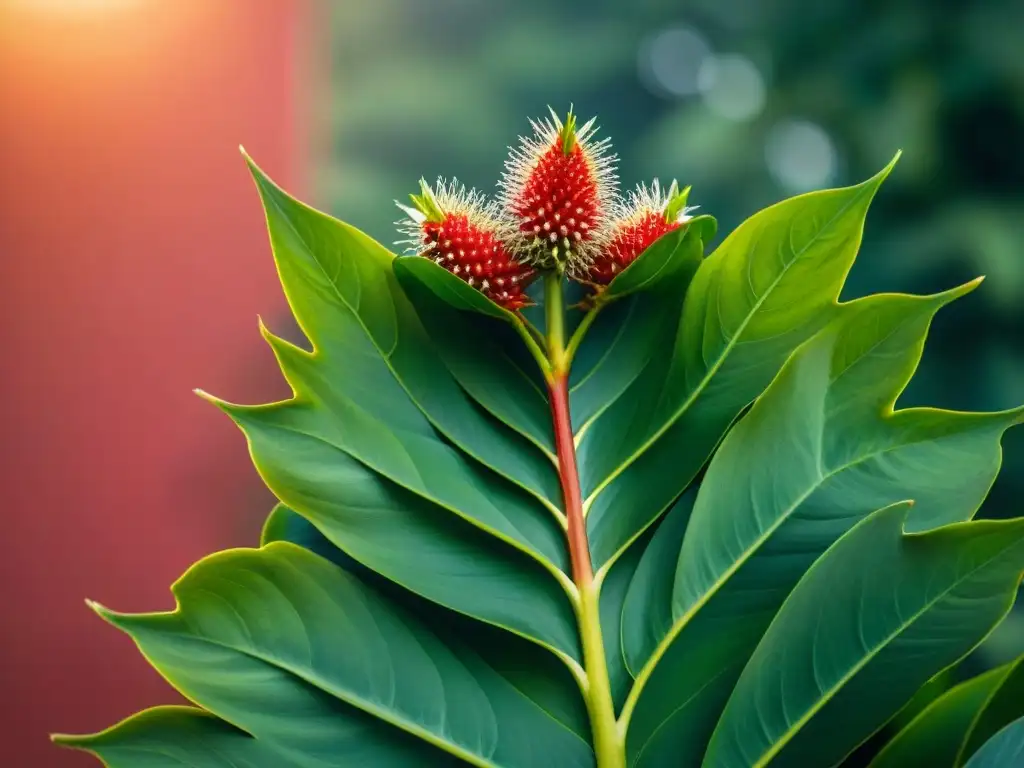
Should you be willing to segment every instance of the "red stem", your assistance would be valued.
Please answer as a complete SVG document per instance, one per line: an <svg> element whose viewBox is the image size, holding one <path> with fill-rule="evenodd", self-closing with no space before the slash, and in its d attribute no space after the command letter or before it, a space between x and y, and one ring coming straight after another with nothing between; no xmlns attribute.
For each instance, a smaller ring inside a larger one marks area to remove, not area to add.
<svg viewBox="0 0 1024 768"><path fill-rule="evenodd" d="M549 382L549 390L557 456L567 522L567 536L574 583L581 587L591 584L593 576L592 565L584 519L575 448L569 410L568 389L568 376L563 373L556 373Z"/></svg>

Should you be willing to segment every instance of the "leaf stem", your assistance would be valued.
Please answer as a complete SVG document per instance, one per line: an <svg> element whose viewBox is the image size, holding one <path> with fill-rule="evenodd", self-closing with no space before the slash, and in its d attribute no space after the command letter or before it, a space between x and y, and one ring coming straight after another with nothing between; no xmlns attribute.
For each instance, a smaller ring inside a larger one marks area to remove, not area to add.
<svg viewBox="0 0 1024 768"><path fill-rule="evenodd" d="M619 727L615 714L599 613L600 588L598 582L591 582L580 590L580 608L578 614L587 680L585 695L591 726L593 746L598 768L625 768L626 764L623 732Z"/></svg>
<svg viewBox="0 0 1024 768"><path fill-rule="evenodd" d="M548 382L556 449L567 524L567 538L573 579L580 593L576 608L582 648L585 676L581 689L587 705L598 768L625 768L624 739L616 720L599 614L600 582L594 580L593 569L582 506L582 498L569 405L568 373L572 355L565 349L564 310L561 275L554 273L545 276L545 302L548 352L550 367Z"/></svg>
<svg viewBox="0 0 1024 768"><path fill-rule="evenodd" d="M581 590L593 582L593 571L582 507L582 501L568 401L568 379L565 373L556 373L549 385L549 389L559 473L563 494L564 505L567 522L567 536L573 579Z"/></svg>
<svg viewBox="0 0 1024 768"><path fill-rule="evenodd" d="M513 327L521 337L538 364L546 379L550 379L551 371L551 366L547 355L540 345L544 338L538 339L539 333L533 325L520 313L514 313Z"/></svg>
<svg viewBox="0 0 1024 768"><path fill-rule="evenodd" d="M544 276L546 325L548 348L548 355L551 367L551 378L567 377L571 360L565 346L564 301L562 291L562 278L558 272L551 272Z"/></svg>

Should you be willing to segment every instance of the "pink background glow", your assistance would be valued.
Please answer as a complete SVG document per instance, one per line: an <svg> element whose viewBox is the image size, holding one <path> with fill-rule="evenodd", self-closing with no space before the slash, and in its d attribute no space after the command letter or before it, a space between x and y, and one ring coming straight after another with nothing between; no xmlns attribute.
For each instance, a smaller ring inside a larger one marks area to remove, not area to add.
<svg viewBox="0 0 1024 768"><path fill-rule="evenodd" d="M96 766L91 758L51 747L47 732L87 732L110 724L141 707L177 699L124 638L85 608L86 596L122 611L166 609L173 605L168 586L192 561L219 547L255 543L260 517L271 505L252 469L241 436L225 418L190 393L197 386L240 402L282 396L255 328L257 313L272 317L283 309L258 200L238 152L239 142L278 180L301 195L306 132L295 120L303 97L305 5L297 0L254 3L240 0L0 0L0 371L0 475L5 496L5 556L2 561L2 673L4 766Z"/></svg>

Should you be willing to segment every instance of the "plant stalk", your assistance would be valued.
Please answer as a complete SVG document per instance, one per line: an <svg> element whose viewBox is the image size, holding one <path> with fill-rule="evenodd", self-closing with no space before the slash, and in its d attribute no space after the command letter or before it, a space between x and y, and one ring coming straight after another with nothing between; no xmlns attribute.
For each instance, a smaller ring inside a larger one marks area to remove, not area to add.
<svg viewBox="0 0 1024 768"><path fill-rule="evenodd" d="M549 383L549 390L559 473L562 488L567 527L567 536L573 580L580 590L593 583L593 571L582 507L582 501L569 408L568 387L568 375L562 372L554 372Z"/></svg>
<svg viewBox="0 0 1024 768"><path fill-rule="evenodd" d="M568 377L571 358L565 347L564 304L560 275L556 273L545 276L545 297L548 355L551 365L548 382L557 457L567 523L567 537L573 579L580 593L576 608L581 640L586 681L581 687L587 705L598 768L625 768L624 740L616 721L599 613L600 581L595 582L582 505L582 497L570 414Z"/></svg>

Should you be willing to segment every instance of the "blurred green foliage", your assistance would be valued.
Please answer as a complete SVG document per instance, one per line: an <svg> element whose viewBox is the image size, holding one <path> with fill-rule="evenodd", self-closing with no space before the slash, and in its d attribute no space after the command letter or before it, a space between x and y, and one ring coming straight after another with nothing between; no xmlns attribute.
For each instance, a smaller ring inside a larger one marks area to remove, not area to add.
<svg viewBox="0 0 1024 768"><path fill-rule="evenodd" d="M454 0L349 0L321 5L318 14L330 33L331 80L317 107L330 126L330 156L318 162L317 193L331 210L389 244L395 240L393 199L405 199L420 177L453 176L490 193L500 173L506 147L529 129L526 118L574 104L582 117L598 114L603 134L613 136L625 187L656 176L694 185L691 201L718 218L724 234L755 210L812 186L835 186L863 180L883 166L900 147L905 155L875 203L846 298L881 290L933 293L985 273L989 279L979 291L940 314L918 375L900 405L922 404L976 410L1011 407L1024 401L1024 2L1009 0L956 3L943 0L775 1L713 0L592 0L581 2ZM1006 437L1006 467L982 514L997 517L1019 515L1024 491L1024 429ZM995 661L1021 651L1024 623L1019 611L987 645Z"/></svg>

